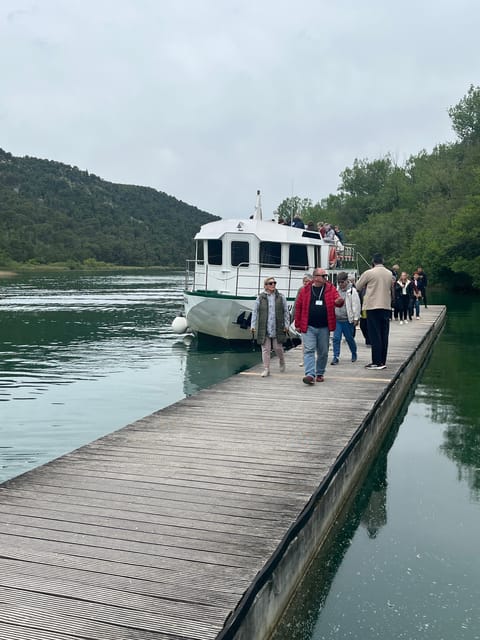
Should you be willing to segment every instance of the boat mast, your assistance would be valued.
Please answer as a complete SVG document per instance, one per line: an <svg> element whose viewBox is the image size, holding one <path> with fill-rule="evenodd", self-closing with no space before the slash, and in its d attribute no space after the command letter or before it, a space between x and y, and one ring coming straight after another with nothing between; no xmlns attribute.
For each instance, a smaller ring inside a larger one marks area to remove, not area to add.
<svg viewBox="0 0 480 640"><path fill-rule="evenodd" d="M255 210L253 217L254 220L262 220L262 214L261 197L260 190L257 190L257 192Z"/></svg>

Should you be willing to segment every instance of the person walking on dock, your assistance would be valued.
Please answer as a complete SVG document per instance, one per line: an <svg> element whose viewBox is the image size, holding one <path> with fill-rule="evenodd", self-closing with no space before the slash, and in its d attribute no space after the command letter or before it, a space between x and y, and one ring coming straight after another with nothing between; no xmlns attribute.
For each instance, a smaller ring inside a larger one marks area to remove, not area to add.
<svg viewBox="0 0 480 640"><path fill-rule="evenodd" d="M312 385L316 382L323 382L328 355L330 331L334 331L336 326L335 311L335 306L343 306L344 301L334 286L328 282L326 269L316 268L313 272L313 280L305 285L300 291L297 298L295 310L295 326L302 334L302 340L304 347L304 365L305 375L302 381L308 385Z"/></svg>
<svg viewBox="0 0 480 640"><path fill-rule="evenodd" d="M413 307L413 283L408 279L408 275L406 272L402 272L398 280L394 286L395 304L398 309L400 324L408 324L408 321L411 320Z"/></svg>
<svg viewBox="0 0 480 640"><path fill-rule="evenodd" d="M333 358L330 365L336 365L339 363L342 335L344 336L351 352L351 361L356 363L357 357L357 347L354 336L355 334L355 328L358 324L360 318L361 308L360 299L358 293L349 281L347 272L340 272L337 277L338 287L337 289L341 297L344 299L345 303L342 307L335 307L336 323L336 327L333 336Z"/></svg>
<svg viewBox="0 0 480 640"><path fill-rule="evenodd" d="M267 277L264 281L264 292L260 293L255 303L251 320L251 330L262 350L262 360L264 368L261 376L266 377L270 375L270 366L271 350L275 351L279 359L281 373L285 371L285 361L283 345L286 341L290 322L290 317L285 296L276 290L276 280L272 277Z"/></svg>
<svg viewBox="0 0 480 640"><path fill-rule="evenodd" d="M365 367L369 369L386 369L392 297L393 285L392 271L384 267L382 254L375 254L372 259L372 267L361 275L356 284L358 290L365 288L363 307L367 313L367 326L372 355L372 362Z"/></svg>
<svg viewBox="0 0 480 640"><path fill-rule="evenodd" d="M420 289L424 304L424 308L427 309L427 275L424 271L422 266L418 266L416 270L418 274L418 286Z"/></svg>

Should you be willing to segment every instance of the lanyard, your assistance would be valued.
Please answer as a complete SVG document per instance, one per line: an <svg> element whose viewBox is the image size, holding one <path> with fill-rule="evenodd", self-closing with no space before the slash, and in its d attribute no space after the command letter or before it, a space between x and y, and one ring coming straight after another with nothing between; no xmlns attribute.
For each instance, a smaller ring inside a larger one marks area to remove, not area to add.
<svg viewBox="0 0 480 640"><path fill-rule="evenodd" d="M316 289L316 287L312 286L312 294L314 298L315 302L316 301L322 298L325 284L323 285L318 296L316 296L314 289Z"/></svg>

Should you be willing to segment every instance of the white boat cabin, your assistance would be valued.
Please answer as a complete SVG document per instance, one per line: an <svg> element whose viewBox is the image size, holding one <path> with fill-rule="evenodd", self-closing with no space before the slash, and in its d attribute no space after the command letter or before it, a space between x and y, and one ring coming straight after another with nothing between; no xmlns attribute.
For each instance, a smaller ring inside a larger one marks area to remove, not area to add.
<svg viewBox="0 0 480 640"><path fill-rule="evenodd" d="M336 273L341 270L357 273L355 250L352 245L326 243L318 232L279 224L272 220L267 221L254 219L244 220L223 219L203 226L195 237L195 260L187 260L186 290L190 292L216 294L220 296L256 297L263 288L263 282L266 277L274 276L277 282L277 289L289 298L294 298L306 272L311 273L316 266L328 269L332 281L336 281Z"/></svg>

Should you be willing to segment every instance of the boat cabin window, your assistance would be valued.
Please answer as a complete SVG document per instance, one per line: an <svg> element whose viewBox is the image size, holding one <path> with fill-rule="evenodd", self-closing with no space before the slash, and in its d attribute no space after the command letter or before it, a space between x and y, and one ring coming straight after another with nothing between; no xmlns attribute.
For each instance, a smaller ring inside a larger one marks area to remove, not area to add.
<svg viewBox="0 0 480 640"><path fill-rule="evenodd" d="M260 242L260 252L259 261L261 266L276 267L281 265L281 243L269 242Z"/></svg>
<svg viewBox="0 0 480 640"><path fill-rule="evenodd" d="M236 266L240 265L243 267L249 267L249 243L244 241L232 241L231 246L231 265Z"/></svg>
<svg viewBox="0 0 480 640"><path fill-rule="evenodd" d="M197 262L203 264L204 262L204 241L202 240L198 240L200 241L196 241L196 258Z"/></svg>
<svg viewBox="0 0 480 640"><path fill-rule="evenodd" d="M308 270L308 260L307 247L308 246L304 245L293 244L289 246L289 260L288 264L291 269Z"/></svg>
<svg viewBox="0 0 480 640"><path fill-rule="evenodd" d="M213 265L222 265L222 240L208 240L208 264Z"/></svg>

